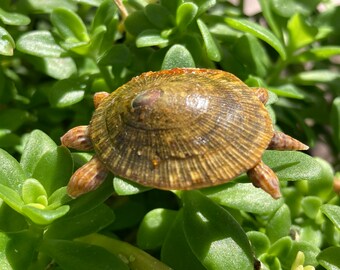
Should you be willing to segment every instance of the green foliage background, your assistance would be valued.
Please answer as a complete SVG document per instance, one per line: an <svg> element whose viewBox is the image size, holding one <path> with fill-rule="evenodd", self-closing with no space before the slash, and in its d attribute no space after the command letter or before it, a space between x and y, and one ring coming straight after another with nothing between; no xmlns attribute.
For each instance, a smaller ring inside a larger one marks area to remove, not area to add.
<svg viewBox="0 0 340 270"><path fill-rule="evenodd" d="M0 269L170 269L255 269L261 265L262 269L340 269L340 209L338 180L340 164L340 111L339 84L340 26L339 22L340 8L331 1L259 0L261 12L250 17L244 13L245 2L240 0L238 4L220 0L162 0L158 1L128 0L119 8L111 0L0 0ZM198 67L222 69L233 73L250 86L262 86L270 90L270 100L266 106L276 127L311 146L310 153L266 151L263 160L279 175L283 198L276 200L252 186L244 175L227 184L198 191L178 192L151 190L110 175L102 187L75 200L66 195L66 185L74 169L88 161L91 155L87 153L72 153L60 145L59 137L72 127L89 123L93 109L92 95L99 90L111 92L135 76L145 71L167 69L175 67ZM327 150L326 161L317 157L320 147Z"/></svg>

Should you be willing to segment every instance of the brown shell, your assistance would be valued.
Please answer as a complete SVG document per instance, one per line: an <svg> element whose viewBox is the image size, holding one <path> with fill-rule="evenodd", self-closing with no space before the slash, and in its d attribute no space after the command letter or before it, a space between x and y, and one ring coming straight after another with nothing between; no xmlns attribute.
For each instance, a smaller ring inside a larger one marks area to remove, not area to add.
<svg viewBox="0 0 340 270"><path fill-rule="evenodd" d="M252 89L247 86L235 76L225 71L201 69L191 69L187 68L145 73L133 79L115 91L101 103L95 112L90 124L90 136L96 153L105 166L117 176L132 180L144 185L165 189L191 189L220 184L228 181L258 164L273 135L273 128L267 111Z"/></svg>

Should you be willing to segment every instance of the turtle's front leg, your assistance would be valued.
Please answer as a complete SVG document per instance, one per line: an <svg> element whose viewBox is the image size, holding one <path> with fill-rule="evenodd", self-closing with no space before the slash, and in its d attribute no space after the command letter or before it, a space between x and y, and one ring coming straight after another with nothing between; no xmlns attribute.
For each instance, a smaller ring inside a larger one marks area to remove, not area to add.
<svg viewBox="0 0 340 270"><path fill-rule="evenodd" d="M75 198L83 194L98 188L108 175L108 171L103 164L95 154L92 159L77 170L72 176L68 184L67 191L70 197Z"/></svg>
<svg viewBox="0 0 340 270"><path fill-rule="evenodd" d="M93 149L92 143L90 139L88 128L88 126L78 126L73 128L67 132L60 138L62 145L66 146L66 147L84 151L91 150Z"/></svg>
<svg viewBox="0 0 340 270"><path fill-rule="evenodd" d="M276 174L266 165L264 164L262 160L253 168L251 169L246 173L251 180L254 186L258 187L262 189L269 194L275 199L277 199L281 197L281 195L279 185L279 181Z"/></svg>

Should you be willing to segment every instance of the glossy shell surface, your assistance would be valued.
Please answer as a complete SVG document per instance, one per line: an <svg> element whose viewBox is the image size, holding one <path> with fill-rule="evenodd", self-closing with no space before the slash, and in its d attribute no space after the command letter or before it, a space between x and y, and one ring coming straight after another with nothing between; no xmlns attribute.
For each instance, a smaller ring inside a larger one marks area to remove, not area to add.
<svg viewBox="0 0 340 270"><path fill-rule="evenodd" d="M228 181L258 164L273 135L273 129L269 115L264 106L256 95L254 91L233 75L224 71L200 69L175 69L157 72L148 72L134 78L129 82L119 88L102 101L96 110L90 124L90 136L96 153L105 166L117 176L132 180L144 185L165 189L191 189L220 184Z"/></svg>

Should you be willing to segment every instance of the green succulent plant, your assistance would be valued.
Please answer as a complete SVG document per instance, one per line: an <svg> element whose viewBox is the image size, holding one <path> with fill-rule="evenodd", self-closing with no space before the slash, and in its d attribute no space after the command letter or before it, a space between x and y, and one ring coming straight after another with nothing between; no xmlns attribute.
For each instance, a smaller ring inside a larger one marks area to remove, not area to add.
<svg viewBox="0 0 340 270"><path fill-rule="evenodd" d="M225 269L340 269L340 206L338 185L332 183L339 178L340 158L340 112L339 83L340 25L337 19L340 13L340 6L329 0L296 1L260 0L261 12L251 16L244 13L246 1L198 0L162 0L158 1L136 0L117 1L103 0L26 0L18 1L2 0L0 6L0 269ZM224 185L192 191L164 191L147 188L111 175L99 189L74 200L67 196L66 185L73 171L91 158L91 154L71 152L60 144L59 137L71 127L88 123L93 111L92 96L97 91L112 91L140 73L151 70L169 69L174 67L198 67L222 69L233 73L250 86L266 87L271 92L267 108L277 129L281 129L309 145L312 149L309 153L266 151L262 159L279 175L283 198L276 200L250 184L245 174ZM323 158L318 157L320 146L328 152Z"/></svg>

